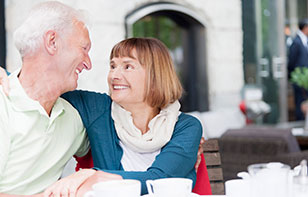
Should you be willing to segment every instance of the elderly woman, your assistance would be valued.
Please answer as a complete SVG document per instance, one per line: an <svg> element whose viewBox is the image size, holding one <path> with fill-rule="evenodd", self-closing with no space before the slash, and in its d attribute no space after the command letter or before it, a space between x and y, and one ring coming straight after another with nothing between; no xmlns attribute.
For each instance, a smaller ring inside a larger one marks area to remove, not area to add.
<svg viewBox="0 0 308 197"><path fill-rule="evenodd" d="M88 189L99 177L99 171L121 175L123 179L136 179L142 182L142 194L147 193L145 181L162 178L173 177L185 177L196 181L196 172L194 166L196 162L198 149L202 133L201 123L195 118L180 111L180 104L178 100L182 94L182 87L176 75L171 58L167 49L159 40L151 38L131 38L122 41L113 47L110 57L110 69L108 77L109 95L84 91L75 91L64 94L63 98L70 102L80 113L90 141L95 170L91 169L82 170L57 182L45 191L45 195L53 194L62 195L69 192L73 192L80 187L79 195Z"/></svg>

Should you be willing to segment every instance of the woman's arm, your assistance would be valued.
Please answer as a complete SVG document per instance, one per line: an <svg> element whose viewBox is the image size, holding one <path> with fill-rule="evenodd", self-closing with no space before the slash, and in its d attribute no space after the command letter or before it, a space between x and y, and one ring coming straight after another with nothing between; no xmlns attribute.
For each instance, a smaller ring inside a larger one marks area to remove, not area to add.
<svg viewBox="0 0 308 197"><path fill-rule="evenodd" d="M0 68L0 85L2 85L4 93L7 95L9 94L9 85L8 76L10 73L5 70L1 67Z"/></svg>
<svg viewBox="0 0 308 197"><path fill-rule="evenodd" d="M142 194L145 194L147 190L146 189L145 181L148 180L171 177L184 177L189 178L195 181L196 177L194 166L196 162L198 149L202 133L202 128L200 123L197 119L183 113L179 118L179 119L175 127L173 135L170 141L162 149L160 153L156 158L151 167L150 167L144 172L138 172L115 170L107 170L95 168L103 171L120 175L125 179L136 179L142 182Z"/></svg>
<svg viewBox="0 0 308 197"><path fill-rule="evenodd" d="M62 98L69 102L73 107L77 109L82 119L85 128L88 128L94 120L104 112L109 106L111 102L111 100L109 96L105 94L94 92L80 90L76 90L74 91L68 92L60 96Z"/></svg>
<svg viewBox="0 0 308 197"><path fill-rule="evenodd" d="M156 158L154 162L151 167L149 167L147 171L143 172L127 172L120 170L107 170L101 169L101 174L97 173L93 176L87 178L85 182L83 178L80 179L75 176L72 180L66 179L68 181L80 180L78 185L83 183L82 187L79 188L81 194L82 193L90 189L92 184L96 183L98 179L106 179L104 176L104 172L113 173L121 176L125 179L136 179L142 182L142 194L145 194L147 190L146 191L145 181L148 180L161 178L174 177L184 177L189 178L195 181L196 175L194 168L194 165L196 161L198 148L202 132L201 125L198 120L190 116L182 114L180 117L178 122L175 127L173 135L170 141L162 149L160 153ZM63 184L65 179L60 182L60 187L63 191L64 188L61 185L65 185Z"/></svg>

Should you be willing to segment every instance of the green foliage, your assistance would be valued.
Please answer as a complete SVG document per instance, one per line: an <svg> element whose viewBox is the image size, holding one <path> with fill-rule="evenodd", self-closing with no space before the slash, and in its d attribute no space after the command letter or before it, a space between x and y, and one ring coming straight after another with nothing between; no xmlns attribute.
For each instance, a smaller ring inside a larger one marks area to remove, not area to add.
<svg viewBox="0 0 308 197"><path fill-rule="evenodd" d="M308 68L304 67L297 67L291 74L291 82L299 86L300 87L301 87L308 91Z"/></svg>
<svg viewBox="0 0 308 197"><path fill-rule="evenodd" d="M151 16L151 15L143 18L139 20L135 23L133 25L133 36L136 37L153 37L157 38L163 42L168 48L172 50L176 48L181 45L182 31L181 27L174 22L173 20L168 17L164 16Z"/></svg>

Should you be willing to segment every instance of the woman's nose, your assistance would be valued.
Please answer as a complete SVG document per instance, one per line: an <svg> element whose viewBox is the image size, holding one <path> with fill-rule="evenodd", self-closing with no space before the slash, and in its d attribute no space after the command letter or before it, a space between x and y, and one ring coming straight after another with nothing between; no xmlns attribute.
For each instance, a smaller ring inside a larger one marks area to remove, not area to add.
<svg viewBox="0 0 308 197"><path fill-rule="evenodd" d="M119 67L115 67L117 68L114 68L111 70L110 71L111 78L114 80L115 79L121 79L122 72L120 68Z"/></svg>

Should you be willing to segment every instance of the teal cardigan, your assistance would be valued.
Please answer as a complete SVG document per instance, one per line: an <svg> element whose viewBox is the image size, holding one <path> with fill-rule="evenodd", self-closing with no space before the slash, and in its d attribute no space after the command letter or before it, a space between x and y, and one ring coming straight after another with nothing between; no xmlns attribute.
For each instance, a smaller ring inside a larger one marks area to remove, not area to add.
<svg viewBox="0 0 308 197"><path fill-rule="evenodd" d="M116 133L113 120L111 116L111 106L112 100L107 94L103 94L85 91L76 90L76 91L65 93L62 97L71 103L79 112L85 127L87 131L91 146L92 155L95 169L102 170L104 171L121 175L125 179L136 179L142 182L142 194L146 194L147 192L145 181L148 180L171 177L184 177L192 179L195 184L196 174L194 167L197 157L197 153L202 133L202 128L200 122L195 118L187 114L181 113L175 126L171 140L162 148L160 153L155 159L152 165L145 171L136 172L132 171L124 171L121 162L123 151L119 144L119 139Z"/></svg>

